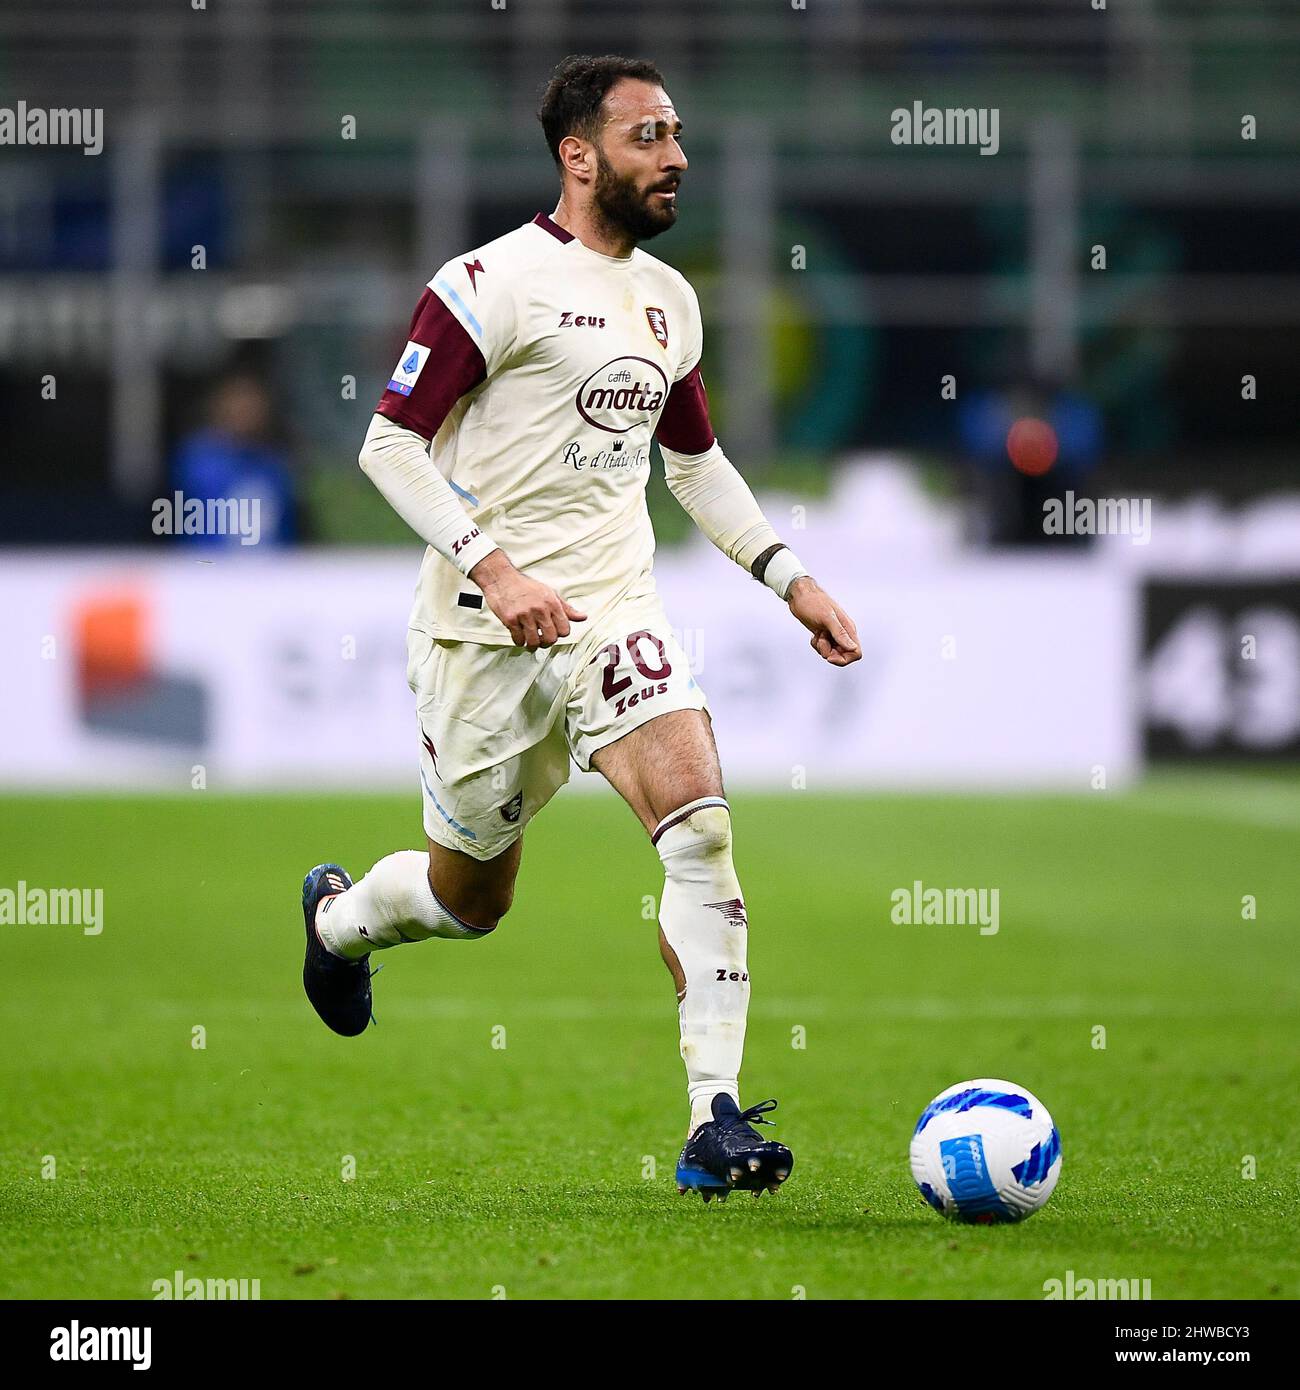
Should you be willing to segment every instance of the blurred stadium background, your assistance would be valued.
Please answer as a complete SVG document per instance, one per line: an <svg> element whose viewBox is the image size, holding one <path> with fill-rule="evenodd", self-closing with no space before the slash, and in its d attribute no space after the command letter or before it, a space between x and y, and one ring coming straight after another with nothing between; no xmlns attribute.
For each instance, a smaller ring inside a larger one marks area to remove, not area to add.
<svg viewBox="0 0 1300 1390"><path fill-rule="evenodd" d="M0 9L0 106L103 108L103 151L0 146L0 883L102 886L106 931L6 927L0 1292L141 1296L175 1269L261 1277L265 1296L683 1294L721 1247L644 1165L675 1158L680 1080L670 995L643 918L660 866L623 808L563 794L532 827L517 907L489 946L410 953L379 981L381 1027L349 1048L317 1027L298 991L298 875L327 854L357 871L421 833L403 629L421 548L356 468L356 453L423 284L445 259L554 206L555 180L532 112L552 64L568 52L633 51L660 63L685 124L690 161L678 227L648 247L694 279L706 314L705 370L722 441L788 539L858 621L866 658L847 673L824 668L769 594L716 555L653 479L660 587L713 706L755 932L746 1084L776 1095L802 1166L778 1205L709 1216L764 1233L736 1294L1033 1297L1064 1271L1154 1278L1157 1296L1295 1296L1296 838L1300 819L1300 502L1295 335L1300 319L1300 14L1291 0L872 0L489 1L7 0ZM1023 1231L953 1239L913 1191L904 1160L912 1120L930 1096L964 1075L1011 1076L1043 1095L1065 1135L1065 1177L1050 1207ZM916 881L1000 889L1002 932L890 924L891 893ZM893 110L996 107L999 150L892 143ZM175 493L261 502L260 539L156 534L154 517ZM1146 534L1048 535L1043 504L1070 496L1151 505ZM1008 434L1024 418L1050 427L1056 459L1010 462ZM358 1183L339 1184L338 1154L358 1156Z"/></svg>
<svg viewBox="0 0 1300 1390"><path fill-rule="evenodd" d="M223 769L225 786L312 778L321 737L360 727L344 778L399 785L410 763L400 640L416 546L354 464L357 448L423 282L444 259L553 206L554 180L532 112L549 67L567 51L636 50L660 61L687 125L691 166L680 226L653 246L699 285L708 331L705 363L721 437L783 528L864 619L870 670L827 705L821 674L744 635L762 605L699 540L659 480L651 487L664 586L718 707L733 778L785 783L792 762L848 782L1088 786L1097 765L1129 781L1146 755L1293 760L1300 751L1300 497L1296 474L1295 332L1300 316L1300 116L1293 98L1300 15L1286 3L1015 3L1010 0L661 4L639 10L597 0L410 4L229 0L200 9L159 0L51 6L11 0L0 17L0 91L31 106L103 108L104 150L0 148L0 424L9 463L0 482L0 576L7 650L44 655L5 690L3 781L185 785L196 762ZM259 544L155 534L156 500L183 495L260 498ZM890 112L914 104L999 110L999 150L894 145ZM1045 535L1043 501L1064 496L1148 499L1149 537ZM356 648L346 676L313 669L303 620L334 605ZM1018 471L1007 456L1008 427L1022 416L1046 421L1059 451L1046 475Z"/></svg>

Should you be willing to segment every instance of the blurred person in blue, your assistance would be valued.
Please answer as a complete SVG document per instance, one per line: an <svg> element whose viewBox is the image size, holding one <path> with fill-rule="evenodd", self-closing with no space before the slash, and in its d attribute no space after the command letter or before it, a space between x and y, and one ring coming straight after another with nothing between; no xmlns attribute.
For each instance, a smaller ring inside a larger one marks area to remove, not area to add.
<svg viewBox="0 0 1300 1390"><path fill-rule="evenodd" d="M1043 526L1044 502L1071 493L1090 496L1092 480L1105 448L1102 414L1094 403L1061 382L1035 378L1025 373L1002 385L982 387L968 394L958 409L958 433L966 461L966 482L976 509L977 539L989 546L1088 544L1089 537L1048 535ZM1054 439L1056 452L1037 466L1009 458L1009 436L1017 420L1042 420Z"/></svg>
<svg viewBox="0 0 1300 1390"><path fill-rule="evenodd" d="M297 541L295 497L289 454L272 439L270 395L257 378L245 372L228 375L218 382L208 400L205 425L184 437L176 448L171 473L172 485L187 501L256 503L259 515L257 536L259 546L284 546ZM204 528L197 534L181 534L179 538L190 544L211 547L238 547L245 542L240 534Z"/></svg>

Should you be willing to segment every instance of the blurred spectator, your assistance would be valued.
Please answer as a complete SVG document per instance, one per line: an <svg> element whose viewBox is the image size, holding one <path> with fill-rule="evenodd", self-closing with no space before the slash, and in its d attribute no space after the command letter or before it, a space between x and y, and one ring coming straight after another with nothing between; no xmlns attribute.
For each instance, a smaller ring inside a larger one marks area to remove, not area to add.
<svg viewBox="0 0 1300 1390"><path fill-rule="evenodd" d="M242 373L221 380L214 389L207 405L208 424L180 440L172 464L172 485L188 499L257 501L260 509L259 545L291 545L297 538L293 481L288 453L271 439L271 400L258 378ZM206 534L182 536L187 543L208 546L240 545L238 534Z"/></svg>
<svg viewBox="0 0 1300 1390"><path fill-rule="evenodd" d="M1088 400L1055 383L1021 381L1003 388L980 388L970 393L958 407L959 438L968 463L967 482L978 516L976 540L988 545L1067 544L1087 543L1086 538L1073 535L1048 536L1043 529L1043 503L1071 491L1080 496L1089 494L1089 481L1103 450L1101 412ZM1008 452L1009 435L1017 421L1042 420L1054 437L1056 453L1041 469L1014 466Z"/></svg>

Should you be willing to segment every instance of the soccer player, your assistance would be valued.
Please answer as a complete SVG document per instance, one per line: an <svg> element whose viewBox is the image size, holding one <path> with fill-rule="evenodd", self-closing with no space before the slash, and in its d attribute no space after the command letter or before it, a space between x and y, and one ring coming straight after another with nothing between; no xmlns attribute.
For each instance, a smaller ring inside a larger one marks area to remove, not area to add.
<svg viewBox="0 0 1300 1390"><path fill-rule="evenodd" d="M794 1164L789 1149L753 1128L776 1101L741 1109L738 1084L750 991L745 902L732 862L732 828L707 706L657 596L652 571L654 539L645 501L652 437L659 440L670 490L704 533L737 564L776 593L829 664L846 667L861 655L853 623L781 541L713 435L700 368L702 333L697 297L684 277L637 245L673 227L686 160L680 122L653 63L611 56L565 58L547 86L538 115L562 184L556 209L445 263L428 282L360 453L360 465L399 514L427 543L408 631L408 680L416 697L426 850L391 853L356 883L334 862L312 868L303 884L306 994L324 1022L341 1035L358 1035L371 1019L370 953L429 938L476 941L492 933L511 905L525 827L568 778L568 759L607 778L645 827L665 867L658 945L676 985L690 1112L677 1186L723 1197L733 1188L776 1192Z"/></svg>

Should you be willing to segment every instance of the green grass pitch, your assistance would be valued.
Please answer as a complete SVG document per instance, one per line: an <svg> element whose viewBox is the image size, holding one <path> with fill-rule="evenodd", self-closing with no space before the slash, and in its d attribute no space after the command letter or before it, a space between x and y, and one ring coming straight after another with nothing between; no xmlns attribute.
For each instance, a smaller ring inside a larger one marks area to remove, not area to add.
<svg viewBox="0 0 1300 1390"><path fill-rule="evenodd" d="M563 795L529 828L516 906L493 939L409 946L377 956L376 1026L356 1041L333 1037L317 1022L301 993L300 877L311 864L336 856L358 875L383 853L420 842L415 797L0 798L0 885L103 887L105 930L88 938L72 927L0 925L5 971L0 1096L0 1295L151 1298L155 1279L258 1278L262 1297L978 1297L1040 1298L1052 1277L1150 1279L1154 1298L1300 1296L1297 1206L1300 788L1293 778L1162 778L1126 796L962 798L736 794L737 863L750 911L753 997L743 1099L780 1098L778 1133L796 1152L794 1176L779 1197L707 1205L677 1196L672 1174L686 1116L673 993L644 904L660 890L659 862L633 818L611 795ZM950 1226L923 1205L905 1159L916 1114L943 1087L974 1076L1008 1077L1038 1093L1063 1132L1063 1177L1049 1206L1020 1227ZM890 892L914 882L1000 889L1000 930L891 924Z"/></svg>

